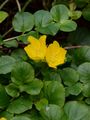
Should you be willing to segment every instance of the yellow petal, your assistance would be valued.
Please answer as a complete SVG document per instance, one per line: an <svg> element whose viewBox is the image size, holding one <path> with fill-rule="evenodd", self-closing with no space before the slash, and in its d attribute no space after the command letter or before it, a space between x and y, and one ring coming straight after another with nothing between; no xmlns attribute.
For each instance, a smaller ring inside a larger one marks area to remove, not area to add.
<svg viewBox="0 0 90 120"><path fill-rule="evenodd" d="M47 46L46 45L46 36L44 35L40 37L39 40L38 40L31 36L29 36L29 42L32 44L30 44L24 48L24 49L29 57L34 60L43 60L45 58Z"/></svg>
<svg viewBox="0 0 90 120"><path fill-rule="evenodd" d="M41 44L42 45L46 45L46 38L47 36L46 35L42 35L39 39L39 40Z"/></svg>
<svg viewBox="0 0 90 120"><path fill-rule="evenodd" d="M1 120L7 120L7 119L3 117L1 118L0 119Z"/></svg>
<svg viewBox="0 0 90 120"><path fill-rule="evenodd" d="M60 47L58 42L56 41L53 42L53 43L48 46L46 53L46 62L48 63L49 67L55 68L59 65L64 63L65 60L66 50Z"/></svg>
<svg viewBox="0 0 90 120"><path fill-rule="evenodd" d="M30 36L29 35L28 40L31 44L35 44L38 43L38 39L34 38L36 37Z"/></svg>

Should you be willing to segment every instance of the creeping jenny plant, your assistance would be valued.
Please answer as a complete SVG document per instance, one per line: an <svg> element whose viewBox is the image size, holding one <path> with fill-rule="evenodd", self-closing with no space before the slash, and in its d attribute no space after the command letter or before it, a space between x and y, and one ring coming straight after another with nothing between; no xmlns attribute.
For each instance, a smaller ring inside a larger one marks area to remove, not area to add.
<svg viewBox="0 0 90 120"><path fill-rule="evenodd" d="M42 35L39 39L38 41L36 38L35 38L31 36L29 36L28 41L31 43L24 48L26 52L31 59L36 61L39 60L45 60L49 66L50 67L55 68L59 65L64 63L65 61L66 52L67 52L64 48L60 47L59 43L56 41L55 41L51 44L48 46L46 46L46 35Z"/></svg>

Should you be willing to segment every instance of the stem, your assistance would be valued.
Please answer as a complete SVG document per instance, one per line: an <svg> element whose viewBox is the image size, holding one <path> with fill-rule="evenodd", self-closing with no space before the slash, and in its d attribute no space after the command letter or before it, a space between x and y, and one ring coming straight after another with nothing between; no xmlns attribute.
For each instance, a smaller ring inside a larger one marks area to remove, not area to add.
<svg viewBox="0 0 90 120"><path fill-rule="evenodd" d="M28 0L25 4L22 9L22 11L25 11L26 8L32 0Z"/></svg>
<svg viewBox="0 0 90 120"><path fill-rule="evenodd" d="M22 35L21 35L9 38L4 40L5 42L10 41L14 39L16 39L21 36L25 36L25 34L24 34Z"/></svg>
<svg viewBox="0 0 90 120"><path fill-rule="evenodd" d="M68 46L70 47L65 47L63 48L68 50L69 49L73 49L83 47L81 46Z"/></svg>
<svg viewBox="0 0 90 120"><path fill-rule="evenodd" d="M16 1L18 8L19 12L21 12L21 6L18 0L16 0Z"/></svg>
<svg viewBox="0 0 90 120"><path fill-rule="evenodd" d="M12 27L7 31L5 31L7 32L3 34L2 37L4 37L13 30L13 27Z"/></svg>
<svg viewBox="0 0 90 120"><path fill-rule="evenodd" d="M0 10L4 7L7 2L9 2L9 0L5 0L0 6Z"/></svg>

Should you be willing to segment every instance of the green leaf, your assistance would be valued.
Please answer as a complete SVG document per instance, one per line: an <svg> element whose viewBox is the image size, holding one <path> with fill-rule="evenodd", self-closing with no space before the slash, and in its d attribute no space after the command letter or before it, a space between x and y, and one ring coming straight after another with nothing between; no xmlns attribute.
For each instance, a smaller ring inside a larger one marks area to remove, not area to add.
<svg viewBox="0 0 90 120"><path fill-rule="evenodd" d="M25 32L29 31L33 28L34 24L34 18L32 14L28 12L17 12L19 13L15 13L17 14L15 15L13 20L12 23L15 31L20 32Z"/></svg>
<svg viewBox="0 0 90 120"><path fill-rule="evenodd" d="M19 114L31 109L32 107L32 100L31 102L30 98L26 97L20 97L10 103L7 109L8 112L16 114Z"/></svg>
<svg viewBox="0 0 90 120"><path fill-rule="evenodd" d="M59 29L58 25L55 23L54 23L51 15L48 11L42 10L38 10L40 11L35 12L34 17L35 15L35 22L36 30L43 34L55 35ZM47 19L46 20L46 18L47 18Z"/></svg>
<svg viewBox="0 0 90 120"><path fill-rule="evenodd" d="M82 12L83 16L86 20L90 21L90 7L85 7L87 8L84 8Z"/></svg>
<svg viewBox="0 0 90 120"><path fill-rule="evenodd" d="M85 100L86 104L90 105L90 97L86 99Z"/></svg>
<svg viewBox="0 0 90 120"><path fill-rule="evenodd" d="M61 22L68 19L69 17L69 9L64 5L56 5L52 7L50 11L50 12L52 16L54 21L59 22Z"/></svg>
<svg viewBox="0 0 90 120"><path fill-rule="evenodd" d="M82 92L85 97L90 97L90 81L89 83L85 83L83 87L83 91Z"/></svg>
<svg viewBox="0 0 90 120"><path fill-rule="evenodd" d="M90 63L88 62L82 64L78 67L78 71L80 75L80 81L84 83L90 82Z"/></svg>
<svg viewBox="0 0 90 120"><path fill-rule="evenodd" d="M86 106L85 104L76 101L72 101L65 104L64 109L67 116L68 118L68 120L89 120L89 119L86 119L84 117L86 117L89 112L88 106ZM83 118L84 118L84 119Z"/></svg>
<svg viewBox="0 0 90 120"><path fill-rule="evenodd" d="M12 97L18 97L20 95L19 90L15 84L11 83L9 85L5 87L5 89L8 95L10 95Z"/></svg>
<svg viewBox="0 0 90 120"><path fill-rule="evenodd" d="M19 62L15 64L12 71L11 72L11 78L12 82L16 84L17 85L22 85L26 83L30 83L34 78L34 69L33 68L29 63L25 62Z"/></svg>
<svg viewBox="0 0 90 120"><path fill-rule="evenodd" d="M36 30L43 34L53 35L53 36L58 32L59 28L58 24L56 23L50 23L48 26L44 27L36 28Z"/></svg>
<svg viewBox="0 0 90 120"><path fill-rule="evenodd" d="M66 91L70 92L69 93L69 94L77 96L78 95L82 92L83 86L81 83L77 82L77 83L67 88Z"/></svg>
<svg viewBox="0 0 90 120"><path fill-rule="evenodd" d="M10 72L11 72L12 69L14 64L15 64L15 59L13 57L9 56L5 55L7 56L1 56L0 59L0 74L6 74Z"/></svg>
<svg viewBox="0 0 90 120"><path fill-rule="evenodd" d="M82 14L82 12L77 10L75 11L70 11L70 14L69 14L71 18L71 19L76 20L80 18Z"/></svg>
<svg viewBox="0 0 90 120"><path fill-rule="evenodd" d="M57 71L50 69L44 69L40 72L42 72L44 80L46 81L50 80L48 81L57 81L61 82L61 78L58 70Z"/></svg>
<svg viewBox="0 0 90 120"><path fill-rule="evenodd" d="M51 14L47 11L43 10L40 10L34 13L35 21L35 26L38 27L45 27L53 21ZM46 20L46 18L47 18L47 19Z"/></svg>
<svg viewBox="0 0 90 120"><path fill-rule="evenodd" d="M18 44L16 40L12 40L10 41L5 41L3 42L4 46L10 48L10 47L14 47L17 48L18 46Z"/></svg>
<svg viewBox="0 0 90 120"><path fill-rule="evenodd" d="M17 49L12 51L11 56L17 60L17 61L21 61L29 59L28 58L24 50L19 48Z"/></svg>
<svg viewBox="0 0 90 120"><path fill-rule="evenodd" d="M67 67L69 68L64 68L60 73L62 79L65 85L70 86L71 86L76 83L79 79L79 75L77 71L72 68Z"/></svg>
<svg viewBox="0 0 90 120"><path fill-rule="evenodd" d="M61 108L64 104L65 100L65 90L62 84L58 81L50 81L48 85L46 81L45 83L46 85L44 87L44 92L45 96L50 104L55 104L60 106Z"/></svg>
<svg viewBox="0 0 90 120"><path fill-rule="evenodd" d="M8 17L8 13L3 11L0 11L0 23L1 23Z"/></svg>
<svg viewBox="0 0 90 120"><path fill-rule="evenodd" d="M48 104L48 100L44 98L42 99L39 100L41 101L38 101L35 103L36 109L40 111L41 109L45 108Z"/></svg>
<svg viewBox="0 0 90 120"><path fill-rule="evenodd" d="M38 79L36 79L34 80L28 84L21 86L20 87L21 91L24 91L31 95L38 95L40 92L43 86L43 82L40 80Z"/></svg>
<svg viewBox="0 0 90 120"><path fill-rule="evenodd" d="M73 56L74 62L78 65L84 62L90 62L90 47L88 46L84 46L82 47L77 49L73 52Z"/></svg>
<svg viewBox="0 0 90 120"><path fill-rule="evenodd" d="M16 116L10 119L11 120L32 120L28 117L24 116Z"/></svg>
<svg viewBox="0 0 90 120"><path fill-rule="evenodd" d="M51 103L51 105L44 107L46 108L41 109L40 113L44 120L61 120L61 118L63 114L63 110L57 105L52 105Z"/></svg>
<svg viewBox="0 0 90 120"><path fill-rule="evenodd" d="M75 22L71 20L65 20L59 23L60 29L62 31L66 32L70 32L76 30L77 26L76 22Z"/></svg>
<svg viewBox="0 0 90 120"><path fill-rule="evenodd" d="M9 102L9 98L10 99L5 90L4 85L3 87L0 83L0 109L4 108L4 107L8 106Z"/></svg>
<svg viewBox="0 0 90 120"><path fill-rule="evenodd" d="M76 5L81 8L85 6L88 2L88 0L75 0Z"/></svg>
<svg viewBox="0 0 90 120"><path fill-rule="evenodd" d="M2 111L1 113L0 111L0 117L4 117L8 120L10 120L13 116L13 114L6 111Z"/></svg>

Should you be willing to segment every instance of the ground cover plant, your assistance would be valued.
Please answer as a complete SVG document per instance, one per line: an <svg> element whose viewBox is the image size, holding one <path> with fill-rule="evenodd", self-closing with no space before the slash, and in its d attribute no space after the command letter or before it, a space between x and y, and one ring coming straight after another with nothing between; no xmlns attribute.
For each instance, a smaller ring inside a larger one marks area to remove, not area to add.
<svg viewBox="0 0 90 120"><path fill-rule="evenodd" d="M23 0L25 1L17 0L0 0L0 120L90 120L90 0L37 0Z"/></svg>

